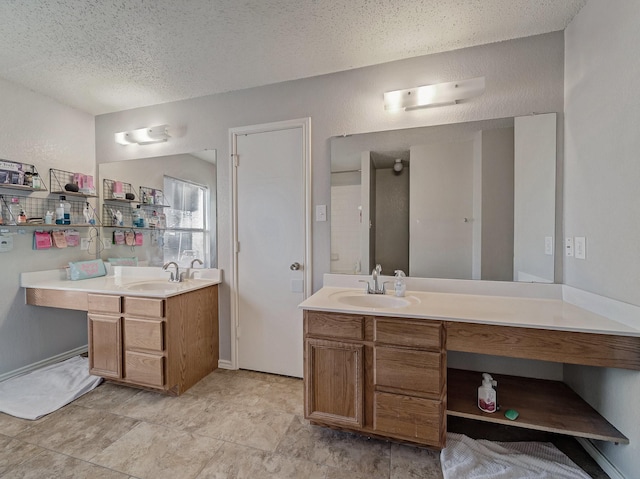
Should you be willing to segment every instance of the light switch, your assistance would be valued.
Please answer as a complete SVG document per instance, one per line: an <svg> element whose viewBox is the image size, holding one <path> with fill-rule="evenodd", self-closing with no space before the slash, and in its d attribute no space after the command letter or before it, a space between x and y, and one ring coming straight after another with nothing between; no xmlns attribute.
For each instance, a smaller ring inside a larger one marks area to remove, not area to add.
<svg viewBox="0 0 640 479"><path fill-rule="evenodd" d="M568 257L573 257L574 255L574 242L573 237L566 237L565 240L565 255Z"/></svg>
<svg viewBox="0 0 640 479"><path fill-rule="evenodd" d="M551 236L546 236L545 238L545 242L544 249L545 255L553 255L553 237Z"/></svg>
<svg viewBox="0 0 640 479"><path fill-rule="evenodd" d="M575 237L575 258L578 259L586 259L586 238L584 237Z"/></svg>
<svg viewBox="0 0 640 479"><path fill-rule="evenodd" d="M316 205L316 222L326 222L327 220L327 210L326 205Z"/></svg>

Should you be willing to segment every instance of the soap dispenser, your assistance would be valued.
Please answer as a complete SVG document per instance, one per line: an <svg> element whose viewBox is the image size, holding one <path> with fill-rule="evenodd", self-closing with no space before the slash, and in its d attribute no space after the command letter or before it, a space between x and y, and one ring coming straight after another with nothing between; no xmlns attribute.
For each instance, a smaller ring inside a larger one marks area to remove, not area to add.
<svg viewBox="0 0 640 479"><path fill-rule="evenodd" d="M492 376L487 373L483 373L483 378L482 385L478 389L478 408L484 412L491 413L496 412L497 408L497 393L493 386L497 386L497 381L493 380Z"/></svg>
<svg viewBox="0 0 640 479"><path fill-rule="evenodd" d="M401 270L395 270L394 292L396 297L404 297L406 290L405 277L406 277L405 273Z"/></svg>

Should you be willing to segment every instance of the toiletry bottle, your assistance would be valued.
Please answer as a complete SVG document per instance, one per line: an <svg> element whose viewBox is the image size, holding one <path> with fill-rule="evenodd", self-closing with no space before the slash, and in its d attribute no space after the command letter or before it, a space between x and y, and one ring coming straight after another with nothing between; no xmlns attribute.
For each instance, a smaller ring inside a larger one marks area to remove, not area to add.
<svg viewBox="0 0 640 479"><path fill-rule="evenodd" d="M54 213L51 211L47 211L45 215L45 224L52 224L53 222Z"/></svg>
<svg viewBox="0 0 640 479"><path fill-rule="evenodd" d="M65 200L63 204L64 213L63 214L63 224L68 225L72 224L71 223L71 204Z"/></svg>
<svg viewBox="0 0 640 479"><path fill-rule="evenodd" d="M497 385L497 381L493 380L492 376L487 373L483 373L483 378L482 385L478 389L478 408L483 411L489 413L497 412L497 395L496 390L492 387Z"/></svg>
<svg viewBox="0 0 640 479"><path fill-rule="evenodd" d="M27 218L25 213L24 210L20 210L17 221L18 224L23 224L27 222Z"/></svg>
<svg viewBox="0 0 640 479"><path fill-rule="evenodd" d="M396 297L404 297L406 290L405 277L406 277L405 273L401 270L395 270L394 292Z"/></svg>
<svg viewBox="0 0 640 479"><path fill-rule="evenodd" d="M58 207L56 209L56 218L55 223L59 225L64 224L64 216L65 212L64 205L63 203L60 203Z"/></svg>
<svg viewBox="0 0 640 479"><path fill-rule="evenodd" d="M85 221L85 223L89 224L91 220L91 216L89 208L89 203L86 203L85 207L83 209L83 214Z"/></svg>

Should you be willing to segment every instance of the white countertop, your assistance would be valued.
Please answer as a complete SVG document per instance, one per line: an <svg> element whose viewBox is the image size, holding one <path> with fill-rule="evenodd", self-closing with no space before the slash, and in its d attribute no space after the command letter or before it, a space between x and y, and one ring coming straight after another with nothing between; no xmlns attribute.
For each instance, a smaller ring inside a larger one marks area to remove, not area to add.
<svg viewBox="0 0 640 479"><path fill-rule="evenodd" d="M361 288L350 288L325 286L300 304L301 309L368 315L441 320L482 324L555 330L619 335L640 337L640 328L636 328L576 306L561 299L556 299L493 295L487 294L468 294L425 291L407 291L405 297L409 301L408 305L398 308L374 308L349 305L340 301L340 296L367 295Z"/></svg>
<svg viewBox="0 0 640 479"><path fill-rule="evenodd" d="M20 287L30 288L93 293L164 298L181 294L221 283L221 272L217 269L194 269L188 272L193 272L194 278L177 283L168 282L168 273L158 267L134 267L116 266L111 273L106 276L74 281L67 279L65 269L20 273ZM144 283L153 283L153 288L142 290L135 289Z"/></svg>

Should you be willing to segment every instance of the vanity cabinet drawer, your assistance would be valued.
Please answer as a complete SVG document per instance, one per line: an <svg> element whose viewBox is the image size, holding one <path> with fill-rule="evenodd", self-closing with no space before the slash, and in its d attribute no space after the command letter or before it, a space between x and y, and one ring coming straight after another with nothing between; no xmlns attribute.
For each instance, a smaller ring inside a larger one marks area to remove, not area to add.
<svg viewBox="0 0 640 479"><path fill-rule="evenodd" d="M126 350L135 349L142 349L160 352L164 351L164 325L163 321L148 319L125 318L124 325L124 344Z"/></svg>
<svg viewBox="0 0 640 479"><path fill-rule="evenodd" d="M94 312L115 313L117 314L122 312L122 303L121 296L94 294L89 293L87 296L88 306L88 311Z"/></svg>
<svg viewBox="0 0 640 479"><path fill-rule="evenodd" d="M376 386L398 389L439 397L444 388L443 357L440 353L387 347L374 347L374 382Z"/></svg>
<svg viewBox="0 0 640 479"><path fill-rule="evenodd" d="M124 311L125 315L158 318L163 318L165 314L165 307L164 309L165 301L162 299L156 298L134 297L124 297Z"/></svg>
<svg viewBox="0 0 640 479"><path fill-rule="evenodd" d="M376 392L374 396L374 431L394 437L433 446L440 447L444 445L444 418L445 416L442 401L380 392Z"/></svg>
<svg viewBox="0 0 640 479"><path fill-rule="evenodd" d="M360 316L348 315L310 311L305 311L306 327L306 331L309 336L315 336L344 339L356 340L360 341L364 339L364 317Z"/></svg>
<svg viewBox="0 0 640 479"><path fill-rule="evenodd" d="M376 317L375 321L374 338L376 343L427 349L439 351L442 349L443 341L443 330L441 322L428 320L421 321L417 321L398 319L389 319Z"/></svg>
<svg viewBox="0 0 640 479"><path fill-rule="evenodd" d="M128 381L139 384L144 385L162 387L164 384L164 357L159 355L130 351L125 351L125 377Z"/></svg>

